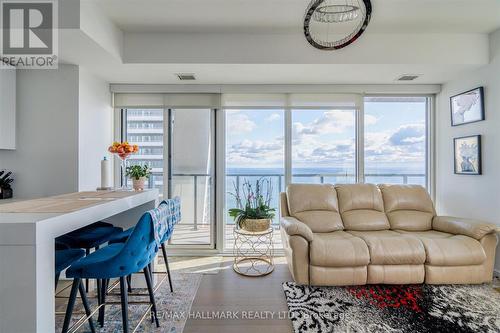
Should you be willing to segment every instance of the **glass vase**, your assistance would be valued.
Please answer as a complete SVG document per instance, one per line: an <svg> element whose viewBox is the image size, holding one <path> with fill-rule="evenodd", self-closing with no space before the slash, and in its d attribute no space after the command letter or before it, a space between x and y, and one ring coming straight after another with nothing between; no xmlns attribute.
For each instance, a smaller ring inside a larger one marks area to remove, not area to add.
<svg viewBox="0 0 500 333"><path fill-rule="evenodd" d="M128 166L128 157L130 156L126 155L128 156L119 156L120 160L121 170L121 180L122 182L120 190L127 191L131 190L130 189L128 185L128 178L126 175L126 170Z"/></svg>

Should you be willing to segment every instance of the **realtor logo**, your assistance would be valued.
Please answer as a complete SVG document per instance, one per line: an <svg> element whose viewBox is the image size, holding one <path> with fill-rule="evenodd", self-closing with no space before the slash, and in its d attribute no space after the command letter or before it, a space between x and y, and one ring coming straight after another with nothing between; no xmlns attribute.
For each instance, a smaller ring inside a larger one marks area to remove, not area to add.
<svg viewBox="0 0 500 333"><path fill-rule="evenodd" d="M1 23L2 31L1 36L2 56L1 60L15 66L23 68L57 68L56 64L57 28L56 24L57 20L57 0L29 0L25 1L17 0L0 0L1 8Z"/></svg>

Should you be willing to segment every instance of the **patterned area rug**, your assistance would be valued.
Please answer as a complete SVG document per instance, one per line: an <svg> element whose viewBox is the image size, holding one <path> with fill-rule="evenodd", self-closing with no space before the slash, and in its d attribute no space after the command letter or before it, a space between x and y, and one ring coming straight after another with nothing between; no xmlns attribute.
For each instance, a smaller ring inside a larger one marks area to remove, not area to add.
<svg viewBox="0 0 500 333"><path fill-rule="evenodd" d="M298 285L292 282L284 282L283 286L288 305L293 326L295 333L310 332L500 332L500 293L490 285L404 285L400 286L378 285L343 287L312 287Z"/></svg>
<svg viewBox="0 0 500 333"><path fill-rule="evenodd" d="M173 280L174 293L170 292L168 283L166 280L156 292L155 296L158 309L158 315L160 322L160 328L158 328L149 320L150 316L143 321L137 332L154 332L179 333L183 331L190 310L203 275L201 274L172 272ZM113 304L106 307L105 326L102 328L97 325L97 314L93 316L94 321L98 332L102 333L106 332L122 332L121 308L120 304ZM146 310L148 305L129 304L129 318L130 332L136 325ZM132 292L144 294L144 296L130 296L128 301L148 301L148 294L146 289L135 288ZM65 312L67 299L59 298L56 301L56 311ZM56 317L56 332L60 332L63 324L64 316L60 315ZM90 331L87 321L77 332L88 332ZM83 308L79 299L78 299L75 305L75 311L82 311ZM119 302L120 296L108 296L107 300ZM89 298L92 309L97 305L96 298ZM74 322L82 316L75 314L72 318ZM112 293L119 293L119 286ZM69 294L69 289L61 294L65 295Z"/></svg>

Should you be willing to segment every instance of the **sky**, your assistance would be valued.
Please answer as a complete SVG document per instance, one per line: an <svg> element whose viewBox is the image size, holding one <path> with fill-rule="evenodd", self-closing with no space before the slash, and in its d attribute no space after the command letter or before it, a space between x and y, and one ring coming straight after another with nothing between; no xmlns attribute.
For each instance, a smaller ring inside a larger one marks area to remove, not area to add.
<svg viewBox="0 0 500 333"><path fill-rule="evenodd" d="M425 172L425 128L426 102L368 101L365 104L365 169L373 171L394 168L414 172ZM292 110L292 168L337 168L351 173L355 168L355 111L349 110ZM284 110L228 110L226 117L227 168L283 168L284 154Z"/></svg>

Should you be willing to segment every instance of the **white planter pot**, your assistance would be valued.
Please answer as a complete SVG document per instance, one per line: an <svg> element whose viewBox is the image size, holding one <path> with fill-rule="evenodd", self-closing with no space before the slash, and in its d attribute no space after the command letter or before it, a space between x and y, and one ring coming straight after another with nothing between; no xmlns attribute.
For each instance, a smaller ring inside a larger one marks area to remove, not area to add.
<svg viewBox="0 0 500 333"><path fill-rule="evenodd" d="M133 188L136 191L140 191L144 190L144 186L147 179L146 177L142 177L138 179L132 178Z"/></svg>

